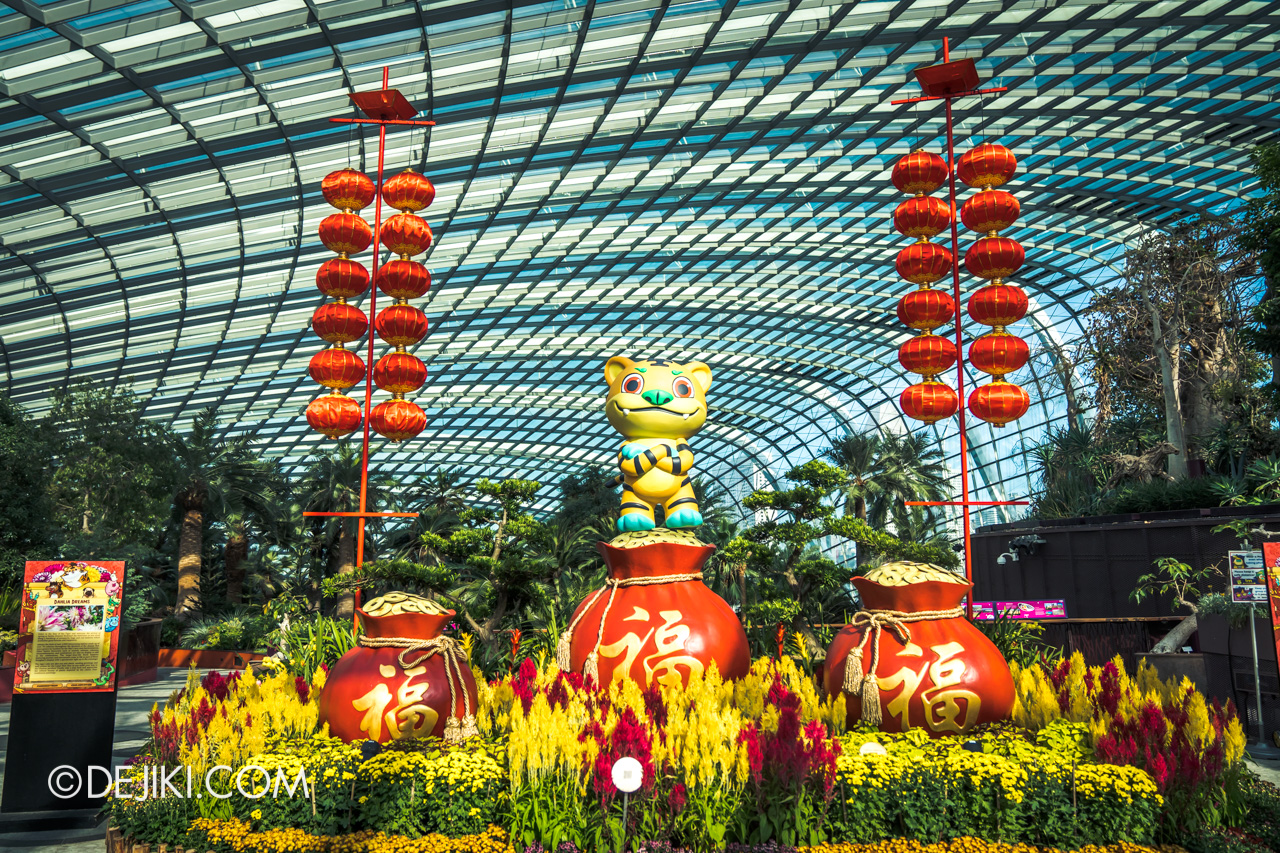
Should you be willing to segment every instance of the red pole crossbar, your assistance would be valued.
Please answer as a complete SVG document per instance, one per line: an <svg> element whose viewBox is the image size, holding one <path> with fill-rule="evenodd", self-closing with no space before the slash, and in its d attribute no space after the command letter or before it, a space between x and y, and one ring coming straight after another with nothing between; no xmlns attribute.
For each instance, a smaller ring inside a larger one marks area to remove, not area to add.
<svg viewBox="0 0 1280 853"><path fill-rule="evenodd" d="M948 95L935 95L895 100L891 101L891 105L896 105L945 99L949 101L952 99L979 95L1007 91L1007 87L1001 87L967 91Z"/></svg>
<svg viewBox="0 0 1280 853"><path fill-rule="evenodd" d="M420 513L376 512L312 512L308 511L303 513L304 517L356 517L361 518L386 517L418 517Z"/></svg>
<svg viewBox="0 0 1280 853"><path fill-rule="evenodd" d="M435 126L435 121L427 121L384 119L330 118L329 120L334 123L361 124L391 125L410 126ZM387 81L385 75L386 69L384 69L384 88Z"/></svg>
<svg viewBox="0 0 1280 853"><path fill-rule="evenodd" d="M904 501L904 505L909 506L990 506L1013 505L1023 506L1028 505L1028 501L985 501L962 500L958 501Z"/></svg>

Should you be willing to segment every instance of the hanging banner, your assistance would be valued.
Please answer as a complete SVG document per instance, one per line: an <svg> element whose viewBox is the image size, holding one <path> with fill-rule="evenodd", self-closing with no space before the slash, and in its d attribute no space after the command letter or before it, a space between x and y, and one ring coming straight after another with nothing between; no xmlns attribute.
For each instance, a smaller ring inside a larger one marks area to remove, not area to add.
<svg viewBox="0 0 1280 853"><path fill-rule="evenodd" d="M1262 551L1266 573L1266 580L1269 597L1273 642L1277 652L1277 659L1280 663L1280 542L1267 542L1262 544Z"/></svg>
<svg viewBox="0 0 1280 853"><path fill-rule="evenodd" d="M114 692L125 562L83 562L27 561L25 571L14 687L16 693Z"/></svg>

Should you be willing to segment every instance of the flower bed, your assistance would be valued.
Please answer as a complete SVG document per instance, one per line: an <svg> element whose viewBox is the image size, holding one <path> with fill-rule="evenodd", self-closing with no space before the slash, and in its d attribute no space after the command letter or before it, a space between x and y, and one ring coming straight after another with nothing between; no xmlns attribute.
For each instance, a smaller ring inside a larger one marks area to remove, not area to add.
<svg viewBox="0 0 1280 853"><path fill-rule="evenodd" d="M1243 735L1231 709L1215 707L1185 685L1163 684L1147 669L1130 678L1117 663L1090 670L1080 660L1017 673L1019 697L1014 720L961 738L931 739L919 729L895 736L869 730L845 732L843 699L823 699L790 659L756 661L746 679L727 684L712 670L681 687L643 691L627 680L598 690L575 675L526 660L513 676L480 687L478 721L482 736L454 747L433 739L395 742L374 754L318 732L314 696L324 683L322 669L311 682L287 674L190 677L186 688L151 718L153 739L134 767L135 779L152 767L191 766L197 779L220 763L209 779L226 799L112 799L112 823L133 841L210 850L500 850L562 851L775 850L805 846L826 850L909 851L1032 850L1000 843L1076 848L1117 843L1149 844L1215 824L1198 795L1222 803L1231 780L1241 778ZM252 778L245 792L236 792L234 771L251 765L288 780L302 772L311 783L306 796L263 796L265 783ZM637 758L643 769L642 785L624 807L609 771L621 756ZM1200 786L1187 786L1179 774L1195 768Z"/></svg>

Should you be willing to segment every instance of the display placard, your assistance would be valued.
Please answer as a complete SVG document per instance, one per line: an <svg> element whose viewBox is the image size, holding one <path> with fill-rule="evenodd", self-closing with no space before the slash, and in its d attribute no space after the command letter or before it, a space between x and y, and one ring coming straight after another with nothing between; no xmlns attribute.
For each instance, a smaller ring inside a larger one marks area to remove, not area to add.
<svg viewBox="0 0 1280 853"><path fill-rule="evenodd" d="M1267 542L1262 544L1262 550L1269 594L1273 640L1278 656L1277 660L1280 661L1280 542Z"/></svg>
<svg viewBox="0 0 1280 853"><path fill-rule="evenodd" d="M973 602L973 620L993 620L997 612L1001 613L1005 618L1034 620L1067 618L1065 600L1033 600L1029 601L1021 601Z"/></svg>
<svg viewBox="0 0 1280 853"><path fill-rule="evenodd" d="M1230 600L1239 603L1264 603L1268 602L1267 584L1263 553L1259 551L1228 551L1228 569Z"/></svg>
<svg viewBox="0 0 1280 853"><path fill-rule="evenodd" d="M14 687L14 693L106 692L114 691L125 562L27 561L25 571Z"/></svg>

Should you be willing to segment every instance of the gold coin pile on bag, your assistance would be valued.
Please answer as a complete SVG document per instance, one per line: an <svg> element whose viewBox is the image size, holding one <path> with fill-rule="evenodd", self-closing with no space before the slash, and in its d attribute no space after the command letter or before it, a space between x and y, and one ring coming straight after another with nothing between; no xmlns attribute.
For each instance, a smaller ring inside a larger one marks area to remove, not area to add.
<svg viewBox="0 0 1280 853"><path fill-rule="evenodd" d="M884 564L868 571L865 575L866 579L884 586L904 586L922 582L933 581L965 584L964 578L937 565L907 561L898 561Z"/></svg>
<svg viewBox="0 0 1280 853"><path fill-rule="evenodd" d="M384 616L405 613L419 613L431 615L440 615L449 611L436 602L419 596L402 592L389 592L368 602L362 608L369 616Z"/></svg>
<svg viewBox="0 0 1280 853"><path fill-rule="evenodd" d="M612 547L625 549L642 547L648 545L658 543L670 543L702 547L704 543L700 541L696 535L689 531L664 528L658 528L648 531L635 531L622 533L609 542Z"/></svg>

